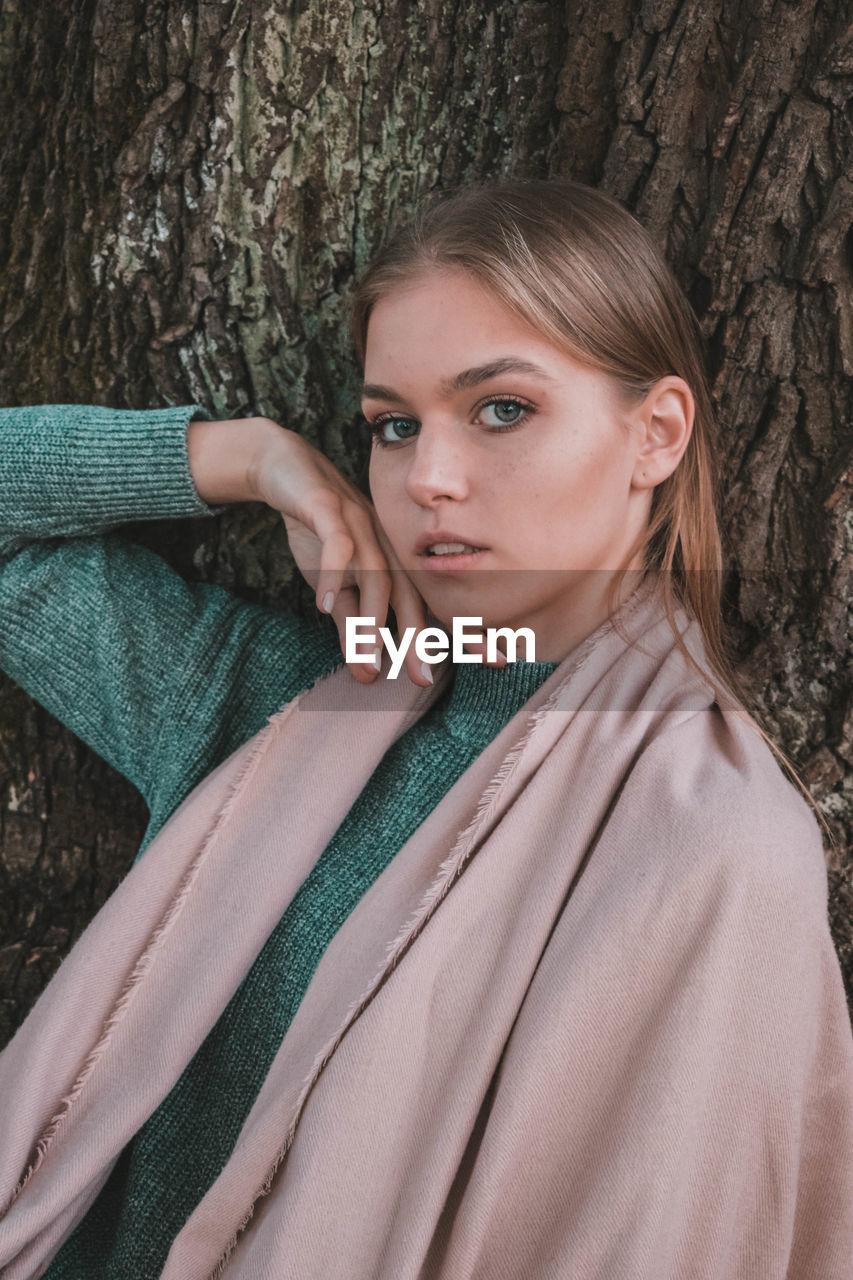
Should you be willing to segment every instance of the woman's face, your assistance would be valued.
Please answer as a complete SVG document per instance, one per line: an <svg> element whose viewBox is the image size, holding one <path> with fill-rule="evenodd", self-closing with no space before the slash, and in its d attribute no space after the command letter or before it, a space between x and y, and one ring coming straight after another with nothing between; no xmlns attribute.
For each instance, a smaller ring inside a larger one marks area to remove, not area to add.
<svg viewBox="0 0 853 1280"><path fill-rule="evenodd" d="M379 302L371 313L367 337L363 410L374 431L369 473L372 502L397 557L434 615L449 626L454 616L482 617L485 626L531 627L536 637L536 660L558 661L607 617L605 594L615 568L640 568L640 559L630 553L648 522L652 489L640 476L646 428L613 380L565 355L464 272L436 269ZM427 544L462 543L479 550L436 555Z"/></svg>

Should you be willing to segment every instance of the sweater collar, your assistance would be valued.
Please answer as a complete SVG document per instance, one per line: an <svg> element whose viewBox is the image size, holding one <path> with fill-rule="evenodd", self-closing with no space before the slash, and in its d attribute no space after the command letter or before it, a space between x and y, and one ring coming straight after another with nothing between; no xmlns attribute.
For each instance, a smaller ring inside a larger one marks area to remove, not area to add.
<svg viewBox="0 0 853 1280"><path fill-rule="evenodd" d="M444 705L443 716L445 725L455 736L488 741L503 727L556 669L559 664L555 662L532 662L518 661L501 668L488 667L483 663L460 663L455 666L452 683Z"/></svg>

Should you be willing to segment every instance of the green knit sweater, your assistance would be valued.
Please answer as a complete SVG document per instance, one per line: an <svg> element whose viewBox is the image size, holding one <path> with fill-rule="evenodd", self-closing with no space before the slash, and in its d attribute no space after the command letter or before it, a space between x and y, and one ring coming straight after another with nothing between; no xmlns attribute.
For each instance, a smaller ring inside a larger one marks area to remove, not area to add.
<svg viewBox="0 0 853 1280"><path fill-rule="evenodd" d="M220 587L186 582L159 557L104 530L124 521L213 514L194 489L186 451L186 427L195 407L137 412L70 406L0 410L0 667L140 788L151 814L142 850L192 788L288 701L343 661L336 636L327 623L240 601ZM161 1273L172 1239L223 1167L326 946L365 892L465 769L556 667L551 663L517 663L498 671L474 664L457 667L452 687L390 749L266 942L248 975L172 1091L126 1147L96 1201L45 1273L50 1280L153 1280Z"/></svg>

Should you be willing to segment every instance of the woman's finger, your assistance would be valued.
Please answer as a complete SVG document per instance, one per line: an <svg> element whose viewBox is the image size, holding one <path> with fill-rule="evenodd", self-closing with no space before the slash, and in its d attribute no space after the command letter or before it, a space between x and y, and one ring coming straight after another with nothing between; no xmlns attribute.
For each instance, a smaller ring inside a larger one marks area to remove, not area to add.
<svg viewBox="0 0 853 1280"><path fill-rule="evenodd" d="M422 596L397 557L383 528L377 519L376 526L377 539L388 561L392 584L390 602L397 623L398 643L402 641L408 628L414 628L405 657L405 668L410 679L419 686L426 687L434 683L433 664L426 662L418 655L416 646L419 634L427 624L428 608Z"/></svg>
<svg viewBox="0 0 853 1280"><path fill-rule="evenodd" d="M386 625L391 592L392 580L386 555L377 538L374 524L369 511L353 504L346 509L346 518L355 538L355 551L353 559L353 571L359 591L359 615L373 618L377 627Z"/></svg>
<svg viewBox="0 0 853 1280"><path fill-rule="evenodd" d="M405 668L410 679L417 685L425 687L434 683L433 664L428 663L418 656L416 645L419 634L427 624L427 608L422 598L403 569L391 569L392 578L391 603L397 623L398 641L402 639L408 628L415 628L405 658Z"/></svg>
<svg viewBox="0 0 853 1280"><path fill-rule="evenodd" d="M417 653L416 644L419 634L427 625L428 607L422 596L397 557L381 525L377 522L377 538L389 563L392 582L390 602L395 614L399 643L408 628L413 627L414 631L405 658L405 666L408 675L416 685L427 687L434 682L435 675L432 664L424 661Z"/></svg>
<svg viewBox="0 0 853 1280"><path fill-rule="evenodd" d="M343 514L341 500L331 492L328 496L314 502L312 509L312 523L317 536L321 540L320 564L315 596L318 607L328 614L344 584L345 575L355 550L354 539Z"/></svg>
<svg viewBox="0 0 853 1280"><path fill-rule="evenodd" d="M360 616L359 592L353 586L340 590L332 610L332 616L337 626L342 653L346 656L346 618ZM348 662L347 666L357 681L363 684L373 683L377 677L381 660L381 641L377 630L373 647L375 655L374 664L359 662ZM368 653L371 647L369 642L359 641L359 650L364 653Z"/></svg>

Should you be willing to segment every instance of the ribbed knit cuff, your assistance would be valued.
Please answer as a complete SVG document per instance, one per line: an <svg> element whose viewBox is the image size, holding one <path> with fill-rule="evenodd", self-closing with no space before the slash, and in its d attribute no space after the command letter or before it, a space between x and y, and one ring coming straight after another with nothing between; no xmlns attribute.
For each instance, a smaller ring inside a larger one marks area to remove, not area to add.
<svg viewBox="0 0 853 1280"><path fill-rule="evenodd" d="M187 424L194 418L208 416L196 405L140 411L120 410L78 405L51 405L0 410L0 528L5 536L39 537L84 534L127 521L216 514L226 508L206 504L195 489L187 452Z"/></svg>

